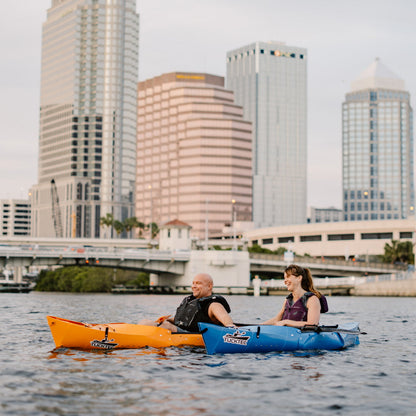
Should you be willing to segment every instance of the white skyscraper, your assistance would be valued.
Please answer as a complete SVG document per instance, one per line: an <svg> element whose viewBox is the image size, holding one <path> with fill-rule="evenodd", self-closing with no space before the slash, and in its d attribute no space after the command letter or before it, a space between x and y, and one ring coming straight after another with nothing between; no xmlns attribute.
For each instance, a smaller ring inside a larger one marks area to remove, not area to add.
<svg viewBox="0 0 416 416"><path fill-rule="evenodd" d="M414 184L413 115L410 103L410 94L406 91L403 81L376 59L351 85L351 91L347 93L343 108L343 214L346 221L405 219L414 216Z"/></svg>
<svg viewBox="0 0 416 416"><path fill-rule="evenodd" d="M31 191L32 215L32 236L101 237L100 219L110 212L119 222L134 215L135 166L136 162L136 141L138 58L138 17L135 0L52 0L42 32L42 48L38 183Z"/></svg>
<svg viewBox="0 0 416 416"><path fill-rule="evenodd" d="M236 103L243 106L245 118L253 123L253 220L256 227L306 223L307 185L307 76L307 51L303 48L288 46L280 42L255 42L255 43L227 52L227 67L226 88L234 91Z"/></svg>

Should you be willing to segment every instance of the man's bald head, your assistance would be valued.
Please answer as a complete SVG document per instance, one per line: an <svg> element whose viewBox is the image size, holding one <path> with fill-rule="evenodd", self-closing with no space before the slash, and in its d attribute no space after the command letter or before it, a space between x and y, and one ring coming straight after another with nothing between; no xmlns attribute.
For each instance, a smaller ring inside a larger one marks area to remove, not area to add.
<svg viewBox="0 0 416 416"><path fill-rule="evenodd" d="M193 294L196 298L200 298L204 297L209 296L212 294L213 285L213 281L212 277L208 274L204 273L199 273L194 277L192 285L192 290Z"/></svg>

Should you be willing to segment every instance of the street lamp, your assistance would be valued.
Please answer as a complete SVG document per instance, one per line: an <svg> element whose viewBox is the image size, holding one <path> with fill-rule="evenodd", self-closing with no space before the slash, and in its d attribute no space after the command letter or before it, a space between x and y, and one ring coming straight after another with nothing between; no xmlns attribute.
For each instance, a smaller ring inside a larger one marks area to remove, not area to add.
<svg viewBox="0 0 416 416"><path fill-rule="evenodd" d="M205 250L208 250L208 205L209 201L210 200L206 199L205 204L205 209L206 213L205 214Z"/></svg>
<svg viewBox="0 0 416 416"><path fill-rule="evenodd" d="M150 241L151 241L153 236L152 235L152 231L153 217L153 208L152 191L152 186L150 185L148 185L148 189L150 190Z"/></svg>
<svg viewBox="0 0 416 416"><path fill-rule="evenodd" d="M236 248L236 228L235 230L236 214L235 206L236 200L234 199L232 199L232 219L233 237L233 250L237 249Z"/></svg>

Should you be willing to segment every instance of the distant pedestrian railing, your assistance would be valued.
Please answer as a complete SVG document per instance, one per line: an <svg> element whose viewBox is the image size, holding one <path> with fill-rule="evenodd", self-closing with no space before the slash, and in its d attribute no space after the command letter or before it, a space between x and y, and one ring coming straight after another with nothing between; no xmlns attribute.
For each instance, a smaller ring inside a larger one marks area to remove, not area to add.
<svg viewBox="0 0 416 416"><path fill-rule="evenodd" d="M401 272L389 274L386 274L370 276L360 278L363 279L362 283L384 282L389 281L396 281L405 280L416 279L416 272L412 271L407 271L405 272Z"/></svg>
<svg viewBox="0 0 416 416"><path fill-rule="evenodd" d="M294 258L293 263L306 263L318 265L325 265L344 266L362 268L377 268L386 270L403 271L407 269L408 265L396 265L387 263L360 261L346 260L348 261L333 259L329 259L325 257L315 257L301 256L295 255ZM283 255L268 254L262 253L252 253L251 251L250 256L251 259L257 259L275 261L284 262L285 260Z"/></svg>
<svg viewBox="0 0 416 416"><path fill-rule="evenodd" d="M361 277L352 276L348 277L335 277L313 278L314 286L318 288L327 287L340 287L344 286L346 287L355 286L366 283L407 280L412 279L416 279L416 272L412 271L407 271L405 272L401 272L389 274L384 274L371 276ZM269 280L263 280L261 286L271 288L285 288L284 279L271 279Z"/></svg>

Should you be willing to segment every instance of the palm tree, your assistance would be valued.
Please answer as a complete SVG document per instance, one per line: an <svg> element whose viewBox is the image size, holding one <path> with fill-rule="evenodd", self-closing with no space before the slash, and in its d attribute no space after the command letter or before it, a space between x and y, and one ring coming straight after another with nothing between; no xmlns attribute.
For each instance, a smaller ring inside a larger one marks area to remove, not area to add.
<svg viewBox="0 0 416 416"><path fill-rule="evenodd" d="M131 218L126 218L123 223L125 231L128 233L134 228L137 228L139 223L138 222L136 217L129 217Z"/></svg>
<svg viewBox="0 0 416 416"><path fill-rule="evenodd" d="M384 249L383 261L389 263L394 263L398 262L410 264L414 264L413 244L409 241L403 242L396 240L392 240L391 244L387 243L385 244Z"/></svg>
<svg viewBox="0 0 416 416"><path fill-rule="evenodd" d="M399 241L397 240L393 240L392 239L391 244L387 243L385 244L384 249L383 261L387 263L394 263L396 260L398 256L398 247Z"/></svg>
<svg viewBox="0 0 416 416"><path fill-rule="evenodd" d="M105 217L101 217L100 220L100 226L111 227L115 226L114 225L114 219L113 214L109 213L107 213ZM106 233L107 235L107 232Z"/></svg>
<svg viewBox="0 0 416 416"><path fill-rule="evenodd" d="M139 230L139 236L137 237L141 238L143 237L143 233L146 228L146 227L145 223L138 221L138 223L137 227Z"/></svg>
<svg viewBox="0 0 416 416"><path fill-rule="evenodd" d="M119 237L121 233L125 230L125 226L124 225L121 221L117 220L115 220L113 224L113 226L116 232L118 237Z"/></svg>
<svg viewBox="0 0 416 416"><path fill-rule="evenodd" d="M149 224L148 223L147 228L151 231L150 234L150 238L152 239L156 237L159 232L159 228L157 224L153 222Z"/></svg>

